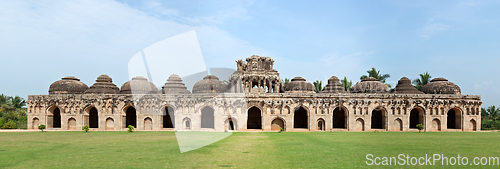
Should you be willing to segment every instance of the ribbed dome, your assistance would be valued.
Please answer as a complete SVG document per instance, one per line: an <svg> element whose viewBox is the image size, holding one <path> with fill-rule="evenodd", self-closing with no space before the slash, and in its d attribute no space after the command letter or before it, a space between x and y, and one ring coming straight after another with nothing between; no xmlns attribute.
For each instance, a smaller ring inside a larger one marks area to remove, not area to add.
<svg viewBox="0 0 500 169"><path fill-rule="evenodd" d="M72 76L68 76L51 84L49 88L49 94L81 94L85 92L88 88L88 86L82 82L79 81L81 80L77 78Z"/></svg>
<svg viewBox="0 0 500 169"><path fill-rule="evenodd" d="M227 89L226 84L219 80L219 78L213 75L208 75L204 77L203 80L197 82L193 87L192 93L224 93Z"/></svg>
<svg viewBox="0 0 500 169"><path fill-rule="evenodd" d="M166 83L165 84L162 88L162 93L165 94L187 94L191 93L187 88L183 82L182 84L182 80L178 75L174 74L168 78Z"/></svg>
<svg viewBox="0 0 500 169"><path fill-rule="evenodd" d="M346 93L345 89L344 88L340 83L340 81L336 76L332 76L329 80L328 78L328 83L323 89L322 93Z"/></svg>
<svg viewBox="0 0 500 169"><path fill-rule="evenodd" d="M301 77L294 77L290 82L285 85L284 84L284 88L285 92L290 93L315 93L315 89L313 85L310 83L306 81L307 80Z"/></svg>
<svg viewBox="0 0 500 169"><path fill-rule="evenodd" d="M371 77L368 77L364 79L359 83L355 84L351 89L351 92L354 93L387 93L389 90L388 86L381 82L375 78Z"/></svg>
<svg viewBox="0 0 500 169"><path fill-rule="evenodd" d="M132 78L132 80L128 81L121 86L121 94L153 94L158 93L158 88L152 83L147 80L147 78L139 76Z"/></svg>
<svg viewBox="0 0 500 169"><path fill-rule="evenodd" d="M418 90L411 84L411 80L409 78L405 77L404 77L399 80L397 85L391 93L400 94L424 94L424 93Z"/></svg>
<svg viewBox="0 0 500 169"><path fill-rule="evenodd" d="M113 83L112 82L112 78L111 78L107 75L104 74L97 77L96 83L93 84L89 89L84 92L87 94L119 94L120 92L119 88Z"/></svg>
<svg viewBox="0 0 500 169"><path fill-rule="evenodd" d="M421 91L427 94L461 94L461 90L459 86L451 82L444 78L436 78L432 80L427 84L423 86L422 85Z"/></svg>

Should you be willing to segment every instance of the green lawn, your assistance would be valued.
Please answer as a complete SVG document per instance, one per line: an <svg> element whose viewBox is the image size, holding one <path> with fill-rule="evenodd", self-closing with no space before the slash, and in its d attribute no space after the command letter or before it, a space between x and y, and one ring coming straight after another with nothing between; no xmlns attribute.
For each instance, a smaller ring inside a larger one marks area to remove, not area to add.
<svg viewBox="0 0 500 169"><path fill-rule="evenodd" d="M500 132L431 132L424 133L402 132L382 132L378 133L370 132L297 132L273 133L267 132L253 133L239 132L210 145L181 154L177 142L174 132L142 132L122 132L38 132L0 133L0 168L140 168L224 168L229 167L246 168L332 168L373 167L366 165L366 154L372 154L376 156L396 156L400 154L408 154L412 156L424 156L438 153L449 157L464 156L468 157L471 164L473 157L500 157ZM430 166L436 168L442 168L442 165ZM453 169L459 166L446 166ZM399 169L404 166L392 166ZM488 166L493 169L499 166Z"/></svg>

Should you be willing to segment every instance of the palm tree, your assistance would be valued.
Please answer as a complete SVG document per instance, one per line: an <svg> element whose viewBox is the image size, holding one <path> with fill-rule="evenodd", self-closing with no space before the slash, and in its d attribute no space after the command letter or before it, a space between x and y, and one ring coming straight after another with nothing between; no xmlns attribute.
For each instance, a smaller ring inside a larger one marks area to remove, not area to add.
<svg viewBox="0 0 500 169"><path fill-rule="evenodd" d="M486 109L487 116L485 116L489 119L493 120L497 120L499 118L500 108L496 108L495 106L491 106Z"/></svg>
<svg viewBox="0 0 500 169"><path fill-rule="evenodd" d="M420 79L414 79L412 82L413 86L414 84L415 86L419 91L421 88L421 87L430 82L431 78L431 76L428 72L424 72L426 73L420 74L419 73Z"/></svg>
<svg viewBox="0 0 500 169"><path fill-rule="evenodd" d="M346 90L345 91L349 92L351 87L352 87L352 80L350 81L349 82L345 76L344 77L343 81L342 79L341 82L342 87Z"/></svg>
<svg viewBox="0 0 500 169"><path fill-rule="evenodd" d="M313 82L313 84L315 88L316 93L320 93L322 91L323 87L322 85L322 81L316 80L317 81Z"/></svg>
<svg viewBox="0 0 500 169"><path fill-rule="evenodd" d="M11 97L10 102L10 106L11 104L12 108L16 108L19 109L24 107L25 105L26 107L26 101L22 98L18 96L14 96L16 97Z"/></svg>
<svg viewBox="0 0 500 169"><path fill-rule="evenodd" d="M3 94L1 94L0 97L0 112L4 112L6 110L10 110L12 108L10 104L11 97L9 96L7 96Z"/></svg>
<svg viewBox="0 0 500 169"><path fill-rule="evenodd" d="M282 80L282 84L285 85L290 82L290 79L286 78Z"/></svg>
<svg viewBox="0 0 500 169"><path fill-rule="evenodd" d="M367 71L368 75L369 76L365 75L362 75L360 78L360 80L362 80L368 77L373 77L385 84L390 88L392 87L390 86L392 85L385 83L387 78L390 78L390 75L388 74L380 74L380 69L378 72L375 68L371 68L373 69Z"/></svg>

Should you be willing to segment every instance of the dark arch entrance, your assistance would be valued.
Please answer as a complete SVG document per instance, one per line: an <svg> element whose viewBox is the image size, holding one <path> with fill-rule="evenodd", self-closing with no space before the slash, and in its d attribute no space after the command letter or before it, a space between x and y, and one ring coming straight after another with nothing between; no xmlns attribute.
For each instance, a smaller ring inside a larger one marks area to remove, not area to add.
<svg viewBox="0 0 500 169"><path fill-rule="evenodd" d="M94 107L92 107L89 112L89 128L98 128L98 112L96 108Z"/></svg>
<svg viewBox="0 0 500 169"><path fill-rule="evenodd" d="M131 106L127 108L126 113L126 124L125 128L129 126L130 125L134 126L134 128L137 128L136 121L137 123L136 109L133 107Z"/></svg>
<svg viewBox="0 0 500 169"><path fill-rule="evenodd" d="M308 128L308 122L307 109L306 111L303 107L299 107L299 108L295 110L294 115L294 128Z"/></svg>
<svg viewBox="0 0 500 169"><path fill-rule="evenodd" d="M60 109L56 107L53 112L53 128L61 128L61 118Z"/></svg>
<svg viewBox="0 0 500 169"><path fill-rule="evenodd" d="M253 107L249 109L248 112L247 129L262 129L261 121L262 121L261 115L261 111L260 109L256 107Z"/></svg>
<svg viewBox="0 0 500 169"><path fill-rule="evenodd" d="M346 122L345 124L346 119L344 110L340 107L338 107L334 109L333 114L333 128L346 128Z"/></svg>
<svg viewBox="0 0 500 169"><path fill-rule="evenodd" d="M214 110L210 107L207 106L202 109L201 118L201 128L209 128L214 129Z"/></svg>
<svg viewBox="0 0 500 169"><path fill-rule="evenodd" d="M450 129L461 129L461 124L460 126L461 119L460 112L453 110L455 109L450 109L447 113L447 128Z"/></svg>
<svg viewBox="0 0 500 169"><path fill-rule="evenodd" d="M166 107L164 108L163 117L163 128L175 128L175 117L174 110L170 107Z"/></svg>
<svg viewBox="0 0 500 169"><path fill-rule="evenodd" d="M417 128L416 125L419 124L420 120L419 111L416 109L412 109L410 113L410 128Z"/></svg>
<svg viewBox="0 0 500 169"><path fill-rule="evenodd" d="M374 129L384 129L383 120L383 113L381 109L380 109L377 108L372 111L371 128Z"/></svg>

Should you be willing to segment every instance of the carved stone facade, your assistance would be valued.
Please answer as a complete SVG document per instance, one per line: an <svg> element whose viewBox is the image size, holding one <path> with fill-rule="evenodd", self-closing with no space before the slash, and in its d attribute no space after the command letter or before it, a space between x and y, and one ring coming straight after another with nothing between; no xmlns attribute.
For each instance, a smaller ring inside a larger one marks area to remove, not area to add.
<svg viewBox="0 0 500 169"><path fill-rule="evenodd" d="M244 61L237 60L237 69L229 79L225 89L221 87L222 83L213 75L208 76L194 86L199 92L189 93L177 75L173 75L159 93L153 93L152 84L140 78L125 83L118 94L110 77L100 76L97 81L100 90L91 87L93 93L85 92L86 85L81 83L76 77L66 77L50 86L50 95L28 95L28 129L36 129L39 124L46 124L49 130L79 130L87 124L92 130L126 130L126 126L133 125L138 130L219 131L233 130L238 131L258 130L267 131L278 131L282 129L288 131L416 131L416 124L424 124L424 131L479 131L481 122L481 100L479 95L461 95L459 87L442 78L430 83L424 92L429 91L434 94L426 94L407 86L410 80L404 77L391 93L377 81L368 78L353 87L353 93L340 91L338 78L332 77L329 81L329 88L320 93L311 92L309 85L303 78L294 78L296 83L282 84L278 72L272 68L274 62L270 57L253 56Z"/></svg>

